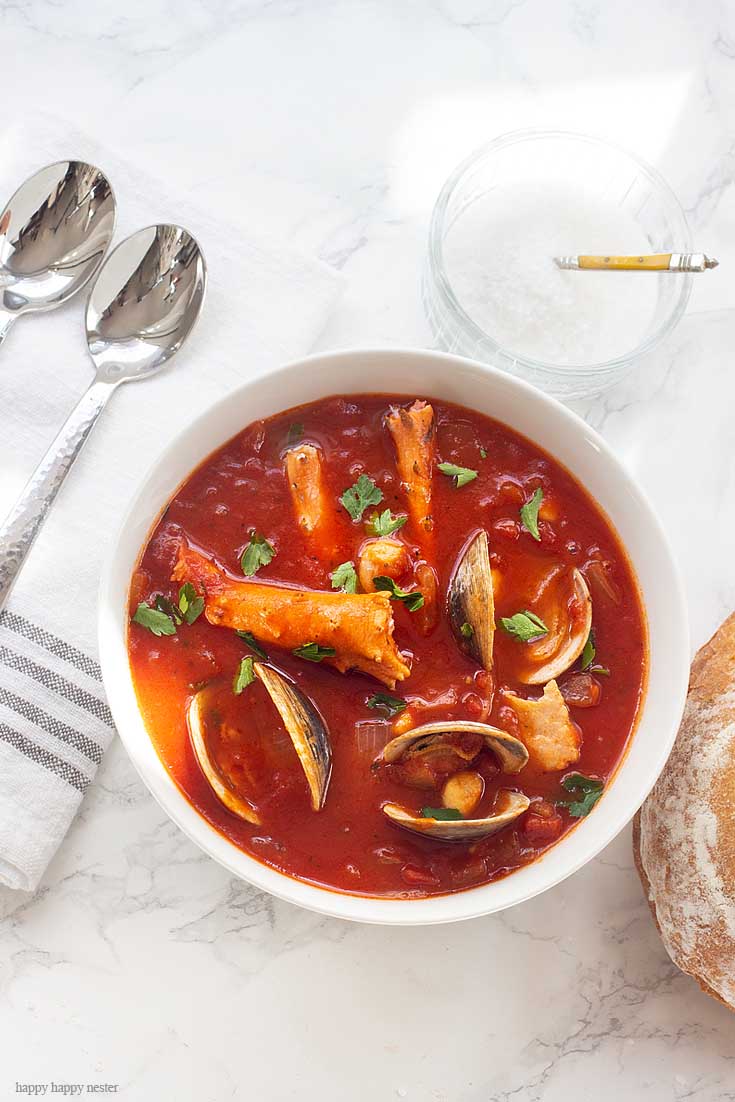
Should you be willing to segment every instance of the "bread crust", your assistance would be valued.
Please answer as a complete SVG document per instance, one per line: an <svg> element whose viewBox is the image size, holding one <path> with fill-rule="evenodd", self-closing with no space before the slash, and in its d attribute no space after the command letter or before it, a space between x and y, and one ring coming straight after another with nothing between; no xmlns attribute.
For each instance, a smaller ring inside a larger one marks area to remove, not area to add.
<svg viewBox="0 0 735 1102"><path fill-rule="evenodd" d="M694 658L685 714L671 755L658 782L633 823L633 848L636 866L664 944L675 965L698 981L703 990L735 1011L735 612Z"/></svg>

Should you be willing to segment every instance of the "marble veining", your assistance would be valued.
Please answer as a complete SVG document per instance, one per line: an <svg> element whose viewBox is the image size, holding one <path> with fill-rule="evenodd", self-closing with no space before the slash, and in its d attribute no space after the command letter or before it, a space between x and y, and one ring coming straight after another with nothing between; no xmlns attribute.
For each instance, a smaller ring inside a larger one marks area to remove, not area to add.
<svg viewBox="0 0 735 1102"><path fill-rule="evenodd" d="M699 247L719 257L721 268L698 278L685 322L633 377L579 409L622 456L653 500L678 552L690 603L693 645L702 643L735 603L735 464L732 445L735 225L735 113L735 8L721 0L653 0L644 6L576 0L133 0L114 6L40 0L0 0L5 82L28 108L54 108L164 175L178 175L220 211L235 203L264 230L278 233L344 271L348 287L318 346L429 344L419 289L429 211L442 180L459 158L502 131L532 125L587 130L621 141L658 165L686 205ZM297 1099L432 1102L554 1102L581 1097L657 1102L735 1100L735 1019L672 967L658 939L633 868L627 829L596 861L543 897L500 915L448 927L396 930L352 925L303 912L252 890L199 853L159 810L115 742L64 845L35 897L0 892L0 1096L14 1099L16 1082L114 1082L125 1100Z"/></svg>

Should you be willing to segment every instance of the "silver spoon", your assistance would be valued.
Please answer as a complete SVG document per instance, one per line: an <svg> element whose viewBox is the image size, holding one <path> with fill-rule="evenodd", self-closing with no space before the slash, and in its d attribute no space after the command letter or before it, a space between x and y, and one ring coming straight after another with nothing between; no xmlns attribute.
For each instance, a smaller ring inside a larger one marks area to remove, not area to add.
<svg viewBox="0 0 735 1102"><path fill-rule="evenodd" d="M79 161L63 161L45 167L25 181L14 194L0 216L0 344L19 314L55 309L80 290L98 268L111 241L115 222L115 200L108 179L95 166Z"/></svg>
<svg viewBox="0 0 735 1102"><path fill-rule="evenodd" d="M119 384L147 377L160 369L179 349L199 317L205 291L206 267L200 248L188 232L178 226L162 224L142 229L118 245L104 264L92 290L87 308L86 323L89 351L96 368L96 377L53 441L0 530L0 609L4 604L12 586L66 476L111 394Z"/></svg>

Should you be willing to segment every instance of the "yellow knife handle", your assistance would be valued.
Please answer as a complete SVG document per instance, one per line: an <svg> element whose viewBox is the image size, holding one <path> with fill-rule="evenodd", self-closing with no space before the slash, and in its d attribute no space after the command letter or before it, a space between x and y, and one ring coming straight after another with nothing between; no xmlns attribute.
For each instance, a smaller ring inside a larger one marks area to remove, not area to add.
<svg viewBox="0 0 735 1102"><path fill-rule="evenodd" d="M603 256L581 255L578 258L579 269L601 270L642 271L663 271L669 269L672 254L659 254L644 256Z"/></svg>

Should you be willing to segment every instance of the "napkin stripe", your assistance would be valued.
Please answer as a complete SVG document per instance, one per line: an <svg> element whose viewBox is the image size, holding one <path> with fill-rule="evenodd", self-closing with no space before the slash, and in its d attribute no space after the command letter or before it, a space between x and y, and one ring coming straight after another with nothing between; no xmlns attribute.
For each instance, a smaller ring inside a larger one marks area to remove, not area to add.
<svg viewBox="0 0 735 1102"><path fill-rule="evenodd" d="M85 777L77 768L57 757L48 751L36 745L20 733L0 721L0 738L33 761L41 765L64 780L81 793L85 791L89 783L89 778Z"/></svg>
<svg viewBox="0 0 735 1102"><path fill-rule="evenodd" d="M114 727L112 716L107 704L80 687L62 677L50 668L41 666L22 655L0 644L0 662L9 668L20 672L90 713L110 727Z"/></svg>
<svg viewBox="0 0 735 1102"><path fill-rule="evenodd" d="M0 703L24 717L49 734L69 744L87 757L93 765L97 766L102 760L104 749L92 739L45 712L33 703L0 686Z"/></svg>
<svg viewBox="0 0 735 1102"><path fill-rule="evenodd" d="M14 612L5 609L0 612L0 625L20 635L39 646L43 647L57 657L68 662L95 680L101 681L101 670L98 663L82 652L65 641L32 623Z"/></svg>

